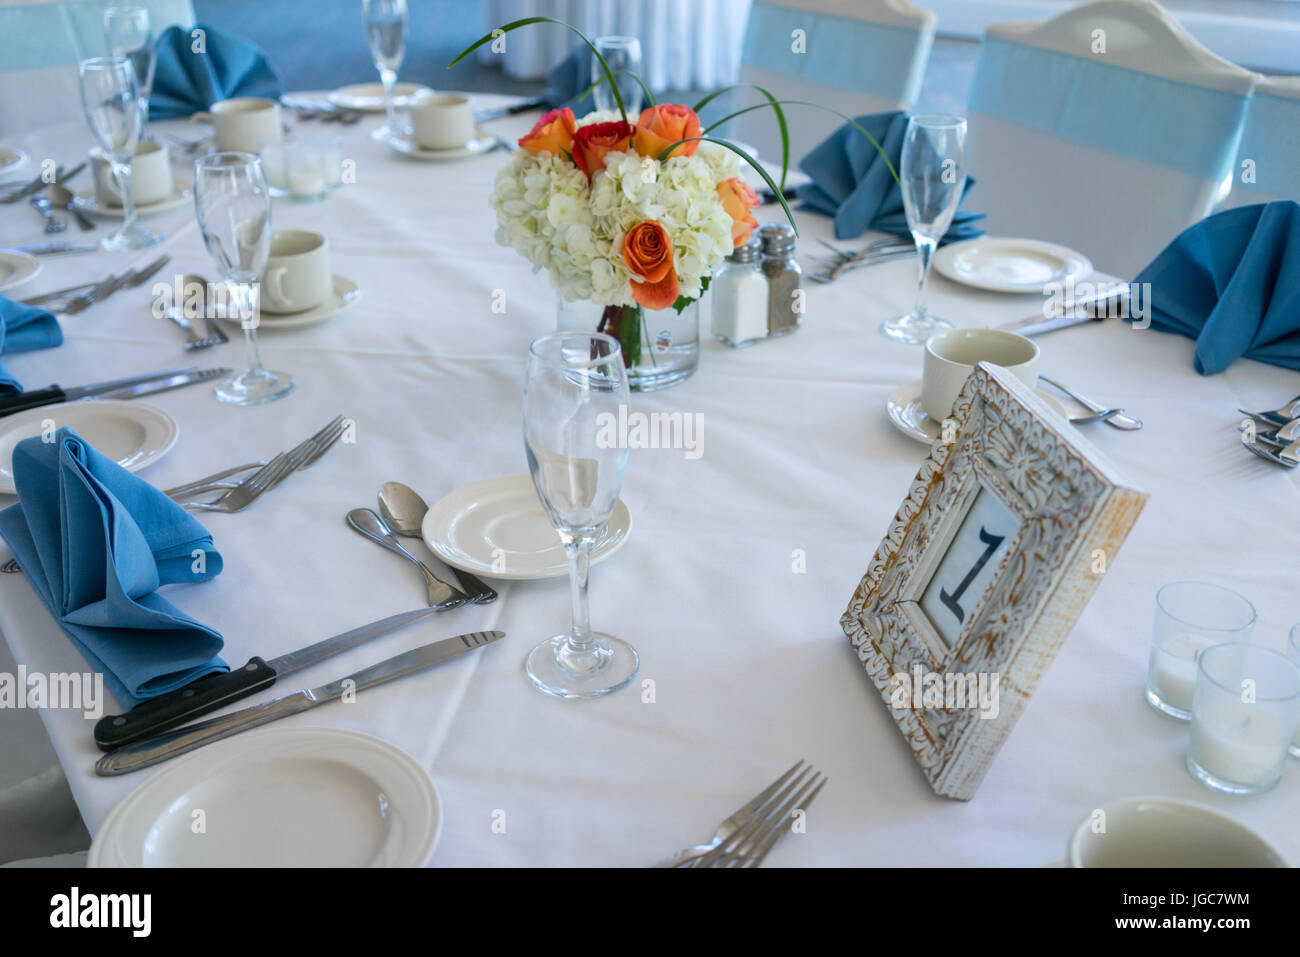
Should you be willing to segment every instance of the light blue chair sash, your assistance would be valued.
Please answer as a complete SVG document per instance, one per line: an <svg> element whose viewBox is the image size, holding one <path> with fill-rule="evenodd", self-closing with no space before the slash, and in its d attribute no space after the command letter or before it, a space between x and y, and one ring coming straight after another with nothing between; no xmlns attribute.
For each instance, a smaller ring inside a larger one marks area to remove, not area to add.
<svg viewBox="0 0 1300 957"><path fill-rule="evenodd" d="M986 36L982 45L969 105L971 110L1062 138L1218 182L1228 177L1241 138L1249 97L1162 78L1104 62Z"/></svg>
<svg viewBox="0 0 1300 957"><path fill-rule="evenodd" d="M760 0L751 7L741 62L826 86L874 94L892 100L903 100L912 83L914 70L923 70L934 33L766 4ZM802 53L795 51L795 30L804 31ZM917 56L918 39L923 46Z"/></svg>
<svg viewBox="0 0 1300 957"><path fill-rule="evenodd" d="M1300 99L1279 96L1258 88L1251 101L1234 173L1234 187L1300 200ZM1255 162L1255 183L1243 183L1241 162L1249 158Z"/></svg>
<svg viewBox="0 0 1300 957"><path fill-rule="evenodd" d="M63 2L0 7L0 72L36 69L77 63L81 60L107 54L103 17L107 4L104 0L70 0ZM149 10L152 32L156 38L169 25L191 26L195 20L191 0L131 0Z"/></svg>

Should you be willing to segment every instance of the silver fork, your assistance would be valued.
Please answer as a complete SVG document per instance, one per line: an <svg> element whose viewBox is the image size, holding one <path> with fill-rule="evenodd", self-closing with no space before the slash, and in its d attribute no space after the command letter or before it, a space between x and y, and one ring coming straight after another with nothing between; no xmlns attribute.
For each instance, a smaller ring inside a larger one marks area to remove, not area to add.
<svg viewBox="0 0 1300 957"><path fill-rule="evenodd" d="M268 459L243 464L212 474L201 479L165 490L164 494L174 499L207 493L209 491L233 488L240 482L223 483L223 480L243 472L263 468L268 464ZM295 447L290 453L305 446L311 447L313 451L299 468L308 467L320 458L341 436L343 431L344 417L340 415L335 417L327 426ZM328 442L323 441L332 435Z"/></svg>
<svg viewBox="0 0 1300 957"><path fill-rule="evenodd" d="M731 815L720 824L711 840L703 844L684 848L656 865L658 867L671 868L689 865L720 846L754 818L758 811L766 805L798 770L804 765L804 761L800 760L786 772L749 802Z"/></svg>
<svg viewBox="0 0 1300 957"><path fill-rule="evenodd" d="M1239 408L1238 411L1256 420L1275 427L1281 427L1286 425L1291 421L1300 417L1300 395L1275 410L1259 412L1252 412Z"/></svg>
<svg viewBox="0 0 1300 957"><path fill-rule="evenodd" d="M717 847L691 862L690 867L757 867L788 828L790 815L797 809L802 811L813 801L828 779L808 765L782 791L763 811L755 815L736 832Z"/></svg>
<svg viewBox="0 0 1300 957"><path fill-rule="evenodd" d="M1300 438L1300 417L1278 428L1255 432L1253 438L1254 442L1260 442L1275 448L1283 448Z"/></svg>
<svg viewBox="0 0 1300 957"><path fill-rule="evenodd" d="M1282 448L1275 450L1256 443L1247 443L1245 448L1260 457L1288 468L1294 468L1300 465L1300 439Z"/></svg>
<svg viewBox="0 0 1300 957"><path fill-rule="evenodd" d="M187 501L181 503L183 508L209 510L230 513L241 511L249 506L274 483L293 467L288 453L280 453L265 466L239 485L228 491L216 501L211 503Z"/></svg>

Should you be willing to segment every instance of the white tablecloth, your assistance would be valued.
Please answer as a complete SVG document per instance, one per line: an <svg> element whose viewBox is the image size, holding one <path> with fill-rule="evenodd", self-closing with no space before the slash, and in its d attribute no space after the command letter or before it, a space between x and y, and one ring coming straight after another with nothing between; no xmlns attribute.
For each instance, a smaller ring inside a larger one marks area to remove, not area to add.
<svg viewBox="0 0 1300 957"><path fill-rule="evenodd" d="M920 377L921 350L884 340L876 326L911 305L914 263L901 261L849 275L830 287L809 285L806 325L795 335L738 352L705 341L699 374L675 389L632 399L636 410L701 413L704 455L689 461L679 449L634 451L623 493L635 522L627 548L592 572L593 623L635 643L654 703L639 685L594 702L555 701L531 689L520 669L527 650L566 625L569 599L564 581L504 584L497 604L464 608L291 677L274 693L323 682L444 634L501 627L509 636L483 651L282 723L359 729L404 747L434 775L446 818L436 865L641 865L710 835L715 825L801 756L831 778L807 816L807 833L785 838L769 860L778 865L1041 865L1061 858L1069 829L1100 804L1131 795L1165 795L1206 803L1256 828L1300 863L1300 765L1293 761L1276 791L1248 801L1215 794L1193 781L1184 768L1186 726L1156 715L1142 699L1155 590L1183 578L1219 581L1248 595L1259 609L1258 641L1279 649L1299 612L1293 530L1300 501L1300 475L1265 465L1239 448L1236 407L1271 408L1300 391L1295 373L1243 360L1215 378L1195 374L1191 341L1111 323L1044 335L1042 370L1142 416L1147 428L1133 435L1092 424L1087 433L1153 497L972 802L934 797L841 632L837 621L926 450L888 424L884 403L897 384ZM337 272L358 281L365 295L350 312L316 328L263 336L266 364L297 375L297 394L264 408L226 408L201 386L140 400L171 412L183 429L175 451L142 473L161 488L279 450L343 412L357 420L357 437L241 514L204 516L227 565L213 583L167 589L169 599L225 634L228 661L272 656L369 620L419 606L423 593L415 571L346 528L342 517L392 478L412 485L431 501L467 481L526 470L520 435L520 386L529 339L554 328L554 299L546 279L494 241L488 188L506 153L447 165L407 161L368 139L370 122L345 131L359 181L314 206L275 201L276 226L318 228L329 236ZM240 364L242 343L186 355L177 329L148 313L149 289L136 289L63 321L68 341L59 349L4 357L5 366L29 387L86 382L193 362ZM18 661L43 672L87 670L21 575L0 575L0 626ZM109 780L95 777L91 724L75 711L41 713L92 834L119 800L157 769ZM971 291L934 277L933 308L964 326L1003 321L1032 312L1042 300ZM149 221L166 230L175 272L214 273L188 208ZM42 276L11 295L32 294L125 265L128 257L99 254L47 260ZM89 143L85 129L71 125L12 141L32 154L72 162ZM37 213L24 205L0 207L0 246L42 239ZM828 219L799 214L804 256L831 234ZM496 124L517 136L530 122L525 116ZM494 290L506 291L507 314L492 312ZM806 554L806 573L791 572L796 549Z"/></svg>

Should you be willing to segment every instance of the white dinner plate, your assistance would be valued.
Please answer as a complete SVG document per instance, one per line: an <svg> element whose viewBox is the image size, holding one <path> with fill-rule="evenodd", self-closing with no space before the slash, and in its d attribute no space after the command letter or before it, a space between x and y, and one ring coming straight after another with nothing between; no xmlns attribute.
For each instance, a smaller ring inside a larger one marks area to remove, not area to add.
<svg viewBox="0 0 1300 957"><path fill-rule="evenodd" d="M375 82L351 85L334 90L328 96L328 101L336 107L360 112L381 113L386 111L383 84ZM394 87L394 107L400 109L408 107L413 96L430 88L420 84L398 82Z"/></svg>
<svg viewBox="0 0 1300 957"><path fill-rule="evenodd" d="M18 250L0 249L0 291L6 290L28 281L35 277L41 270L42 264L38 258Z"/></svg>
<svg viewBox="0 0 1300 957"><path fill-rule="evenodd" d="M26 162L28 158L26 154L20 150L6 147L0 147L0 175L6 174L21 167Z"/></svg>
<svg viewBox="0 0 1300 957"><path fill-rule="evenodd" d="M476 129L476 137L463 146L446 149L432 149L421 146L409 131L397 136L389 136L383 139L394 150L404 155L421 160L455 160L479 155L490 152L501 143L500 138L481 129Z"/></svg>
<svg viewBox="0 0 1300 957"><path fill-rule="evenodd" d="M138 787L112 810L94 839L87 860L88 867L420 867L431 857L441 831L442 817L438 793L426 770L406 753L384 741L357 732L322 728L263 729L203 748L166 766Z"/></svg>
<svg viewBox="0 0 1300 957"><path fill-rule="evenodd" d="M940 274L959 283L983 289L1001 292L1041 293L1045 284L1065 282L1068 277L1079 278L1093 273L1093 265L1086 256L1065 247L1032 239L999 238L985 236L944 246L935 255L933 265Z"/></svg>
<svg viewBox="0 0 1300 957"><path fill-rule="evenodd" d="M137 214L146 215L174 210L192 202L192 191L180 183L174 183L171 196L155 202L145 204L137 203L135 207ZM123 218L125 214L122 207L102 206L98 201L92 188L84 188L75 195L73 206L85 212L110 218Z"/></svg>
<svg viewBox="0 0 1300 957"><path fill-rule="evenodd" d="M360 286L351 279L336 274L332 277L333 287L333 297L324 303L311 309L296 313L278 314L262 310L258 330L295 329L313 325L326 321L343 312L356 302L361 296ZM236 325L240 323L238 316L227 316L222 313L219 317Z"/></svg>
<svg viewBox="0 0 1300 957"><path fill-rule="evenodd" d="M173 447L179 435L177 422L165 412L137 401L92 399L42 406L0 418L0 493L16 494L12 465L12 454L15 446L24 439L42 434L46 421L52 421L56 428L70 427L97 450L129 471L136 472L157 461Z"/></svg>
<svg viewBox="0 0 1300 957"><path fill-rule="evenodd" d="M918 441L929 445L940 437L941 423L936 422L925 414L921 402L922 384L921 379L898 387L890 396L887 405L887 411L890 421L904 434ZM1036 389L1038 395L1055 411L1068 418L1065 408L1058 399L1041 389Z"/></svg>
<svg viewBox="0 0 1300 957"><path fill-rule="evenodd" d="M447 564L483 577L510 580L536 580L563 577L569 573L564 549L539 500L530 476L522 474L481 480L456 489L432 505L424 517L421 530L424 543ZM590 563L597 564L610 556L625 544L632 526L631 514L620 498L594 549Z"/></svg>

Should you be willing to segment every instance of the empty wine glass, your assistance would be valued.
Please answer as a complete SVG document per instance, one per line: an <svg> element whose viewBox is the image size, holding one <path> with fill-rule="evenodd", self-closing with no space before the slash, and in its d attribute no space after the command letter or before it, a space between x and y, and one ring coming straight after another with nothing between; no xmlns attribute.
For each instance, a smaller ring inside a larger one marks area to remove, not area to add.
<svg viewBox="0 0 1300 957"><path fill-rule="evenodd" d="M115 57L125 57L131 61L136 77L138 95L141 101L146 122L156 63L156 58L150 26L149 11L144 7L136 5L114 5L106 8L104 14L105 37L109 55Z"/></svg>
<svg viewBox="0 0 1300 957"><path fill-rule="evenodd" d="M638 38L627 36L605 36L596 38L594 45L607 64L623 101L626 112L631 122L635 121L641 110L642 90L631 74L640 74L642 63L641 47ZM617 102L598 60L592 56L592 83L600 82L593 91L594 102L597 110L617 110Z"/></svg>
<svg viewBox="0 0 1300 957"><path fill-rule="evenodd" d="M262 366L256 335L259 318L259 292L271 245L271 200L260 159L251 153L219 152L195 160L194 194L198 221L207 250L216 262L221 278L228 284L245 336L249 364L246 370L216 386L216 396L223 402L240 405L255 405L283 397L295 388L295 380L286 373L269 371Z"/></svg>
<svg viewBox="0 0 1300 957"><path fill-rule="evenodd" d="M882 324L881 330L887 337L910 344L923 343L938 331L952 327L950 323L929 313L926 300L927 281L933 256L939 242L948 229L961 201L966 177L966 119L952 115L935 114L911 116L905 135L899 171L906 218L918 250L920 264L916 302L910 313Z"/></svg>
<svg viewBox="0 0 1300 957"><path fill-rule="evenodd" d="M523 433L531 477L544 509L564 544L569 564L572 607L572 630L538 644L526 659L525 672L537 688L551 695L568 698L592 698L620 688L635 676L639 663L636 651L625 641L591 630L587 597L588 571L593 547L618 501L628 456L627 445L612 434L629 399L629 388L619 342L600 333L557 333L536 339L531 345L524 392Z"/></svg>
<svg viewBox="0 0 1300 957"><path fill-rule="evenodd" d="M363 0L363 13L367 37L373 61L380 74L383 86L387 123L372 133L372 138L381 140L401 136L404 132L397 120L394 104L394 89L398 70L404 57L408 17L406 0Z"/></svg>
<svg viewBox="0 0 1300 957"><path fill-rule="evenodd" d="M142 226L137 220L131 185L131 165L143 124L143 106L138 94L135 72L129 60L122 57L103 57L81 61L79 68L80 93L89 126L111 167L124 212L124 223L117 232L101 240L101 248L112 251L143 249L161 242L165 237Z"/></svg>

